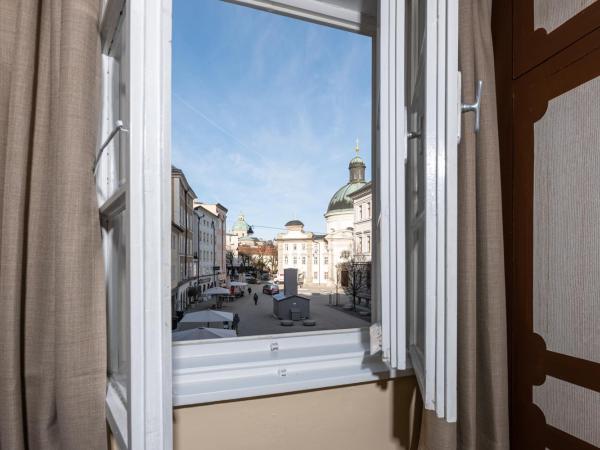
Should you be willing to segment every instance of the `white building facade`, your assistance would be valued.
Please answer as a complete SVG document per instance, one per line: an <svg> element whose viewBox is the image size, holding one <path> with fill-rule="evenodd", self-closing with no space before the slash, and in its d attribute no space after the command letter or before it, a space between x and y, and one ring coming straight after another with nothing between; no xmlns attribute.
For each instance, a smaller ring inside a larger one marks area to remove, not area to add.
<svg viewBox="0 0 600 450"><path fill-rule="evenodd" d="M371 261L372 235L372 183L368 182L363 187L351 194L353 202L354 216L354 224L353 228L354 238L354 255L359 255L364 258L364 262Z"/></svg>
<svg viewBox="0 0 600 450"><path fill-rule="evenodd" d="M194 275L197 284L202 292L211 287L220 285L221 281L225 281L225 262L224 231L226 224L226 208L219 204L204 204L196 201L194 211L193 255L194 257Z"/></svg>
<svg viewBox="0 0 600 450"><path fill-rule="evenodd" d="M349 162L349 181L332 196L324 215L326 222L326 235L320 235L304 230L304 224L298 220L293 220L285 224L287 231L277 235L278 259L279 265L278 272L281 279L285 268L298 268L298 278L304 285L313 286L335 287L339 282L338 265L359 254L363 256L364 261L370 261L372 243L371 238L372 204L371 183L365 181L365 163L358 155L358 147L356 147L357 155Z"/></svg>

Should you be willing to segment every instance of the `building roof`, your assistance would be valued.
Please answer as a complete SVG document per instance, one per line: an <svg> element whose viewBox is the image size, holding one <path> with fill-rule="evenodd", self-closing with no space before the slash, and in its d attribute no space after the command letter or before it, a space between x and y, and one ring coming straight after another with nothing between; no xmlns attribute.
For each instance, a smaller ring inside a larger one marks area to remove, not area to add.
<svg viewBox="0 0 600 450"><path fill-rule="evenodd" d="M293 298L297 298L311 302L310 301L310 299L306 297L301 296L297 294L292 294L286 295L285 293L281 292L272 296L273 300L277 301L278 302L289 299Z"/></svg>
<svg viewBox="0 0 600 450"><path fill-rule="evenodd" d="M342 187L332 196L328 206L327 213L335 211L342 210L353 209L353 201L351 195L363 187L367 184L365 181L355 181L348 183Z"/></svg>
<svg viewBox="0 0 600 450"><path fill-rule="evenodd" d="M365 194L370 194L372 189L372 182L370 181L364 185L360 188L351 193L350 196L353 200Z"/></svg>
<svg viewBox="0 0 600 450"><path fill-rule="evenodd" d="M299 220L295 219L295 220L288 221L285 225L286 227L291 226L302 226L303 228L304 224Z"/></svg>
<svg viewBox="0 0 600 450"><path fill-rule="evenodd" d="M325 215L335 211L353 210L353 201L351 195L366 185L364 174L366 166L362 159L358 154L359 150L358 141L355 149L356 155L350 161L348 168L349 170L349 182L336 191L331 198Z"/></svg>
<svg viewBox="0 0 600 450"><path fill-rule="evenodd" d="M355 167L358 166L366 167L366 165L363 160L360 156L356 155L356 156L352 158L349 164L349 168Z"/></svg>
<svg viewBox="0 0 600 450"><path fill-rule="evenodd" d="M245 219L243 214L240 214L234 224L232 228L233 231L240 231L247 232L250 228Z"/></svg>
<svg viewBox="0 0 600 450"><path fill-rule="evenodd" d="M171 173L172 178L179 178L179 179L184 185L184 189L194 200L197 196L191 187L183 171L175 166L173 164L172 167L172 175Z"/></svg>

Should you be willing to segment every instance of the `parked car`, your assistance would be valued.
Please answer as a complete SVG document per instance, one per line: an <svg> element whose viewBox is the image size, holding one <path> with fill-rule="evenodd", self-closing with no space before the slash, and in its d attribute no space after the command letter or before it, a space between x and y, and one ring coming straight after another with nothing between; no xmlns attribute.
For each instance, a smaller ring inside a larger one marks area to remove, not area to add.
<svg viewBox="0 0 600 450"><path fill-rule="evenodd" d="M258 280L254 277L247 277L246 280L247 283L252 284L257 284Z"/></svg>
<svg viewBox="0 0 600 450"><path fill-rule="evenodd" d="M268 284L264 286L262 291L263 293L271 295L279 293L279 288L277 285L273 284Z"/></svg>

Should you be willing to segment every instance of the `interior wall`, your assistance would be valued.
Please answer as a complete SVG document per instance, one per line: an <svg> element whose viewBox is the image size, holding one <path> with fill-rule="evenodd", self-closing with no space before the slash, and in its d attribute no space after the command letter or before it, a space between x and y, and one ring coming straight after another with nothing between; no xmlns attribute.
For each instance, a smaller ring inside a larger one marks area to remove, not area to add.
<svg viewBox="0 0 600 450"><path fill-rule="evenodd" d="M174 410L174 424L173 429L175 450L260 450L281 448L287 450L313 449L376 450L416 449L419 422L421 407L415 377L403 377L390 382L368 383L343 387L206 405L178 408Z"/></svg>

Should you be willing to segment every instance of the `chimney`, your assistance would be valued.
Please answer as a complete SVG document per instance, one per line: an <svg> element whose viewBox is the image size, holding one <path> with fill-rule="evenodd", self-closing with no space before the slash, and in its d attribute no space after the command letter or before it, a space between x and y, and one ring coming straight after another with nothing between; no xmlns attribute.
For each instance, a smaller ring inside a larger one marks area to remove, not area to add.
<svg viewBox="0 0 600 450"><path fill-rule="evenodd" d="M298 291L298 270L291 268L285 268L284 271L284 294L286 297L290 296L297 295Z"/></svg>

